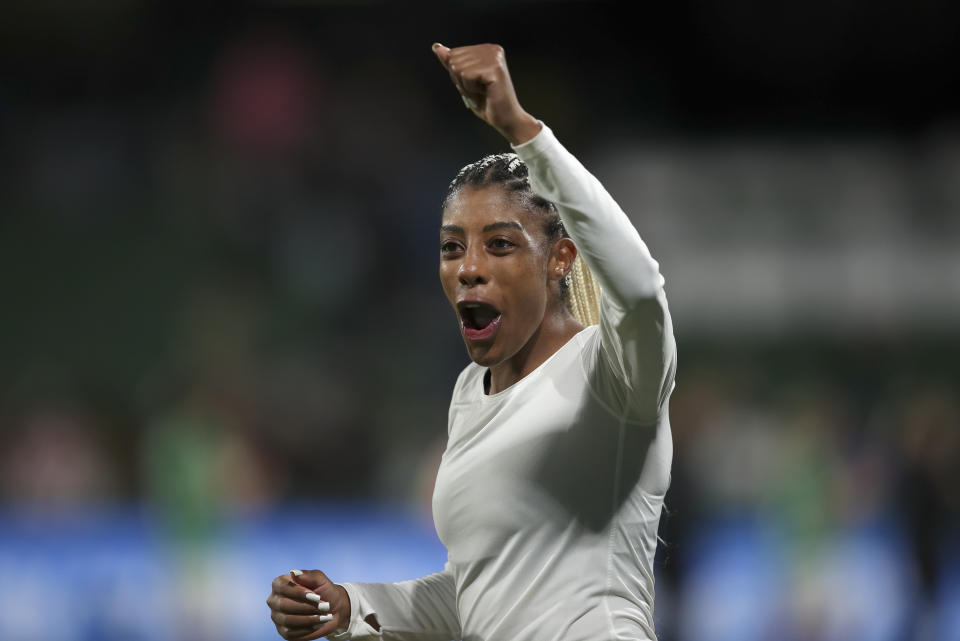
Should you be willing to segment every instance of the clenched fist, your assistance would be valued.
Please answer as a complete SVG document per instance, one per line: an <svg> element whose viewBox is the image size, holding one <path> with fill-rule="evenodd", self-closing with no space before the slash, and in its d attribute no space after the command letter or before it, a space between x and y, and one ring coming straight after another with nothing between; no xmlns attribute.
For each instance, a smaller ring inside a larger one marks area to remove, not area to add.
<svg viewBox="0 0 960 641"><path fill-rule="evenodd" d="M280 635L289 641L308 641L332 634L335 630L348 628L351 614L350 600L344 588L330 581L324 573L318 570L303 571L295 570L275 578L272 583L272 591L266 602L271 611L271 617Z"/></svg>
<svg viewBox="0 0 960 641"><path fill-rule="evenodd" d="M539 122L522 108L519 102L509 73L503 48L495 44L483 44L450 49L436 42L432 48L463 98L464 102L471 111L496 129L512 144L520 144L533 138L541 129Z"/></svg>

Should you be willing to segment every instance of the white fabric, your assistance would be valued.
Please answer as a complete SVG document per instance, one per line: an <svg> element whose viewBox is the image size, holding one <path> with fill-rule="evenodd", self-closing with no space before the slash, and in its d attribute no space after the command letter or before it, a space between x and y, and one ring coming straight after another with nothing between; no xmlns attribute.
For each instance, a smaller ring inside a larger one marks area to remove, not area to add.
<svg viewBox="0 0 960 641"><path fill-rule="evenodd" d="M674 380L676 349L660 271L632 224L599 182L561 145L546 125L533 140L513 148L529 167L534 191L557 205L566 228L604 289L600 325L585 328L528 376L499 393L487 395L484 390L485 368L471 362L458 377L450 406L448 443L438 474L432 505L438 533L449 552L444 571L399 584L345 584L354 607L351 627L340 637L438 641L567 641L611 639L655 640L653 560L662 505L669 483L672 447L667 407ZM382 628L380 634L362 620L374 612Z"/></svg>

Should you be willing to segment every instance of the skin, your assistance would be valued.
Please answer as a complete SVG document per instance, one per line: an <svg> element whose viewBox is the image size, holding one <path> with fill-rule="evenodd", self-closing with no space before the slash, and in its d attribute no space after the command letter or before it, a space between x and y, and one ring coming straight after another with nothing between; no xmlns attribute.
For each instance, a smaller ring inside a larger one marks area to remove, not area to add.
<svg viewBox="0 0 960 641"><path fill-rule="evenodd" d="M490 369L489 393L499 392L533 371L582 328L569 313L560 297L559 282L568 274L577 250L569 238L548 242L541 215L529 212L498 187L479 189L463 188L443 212L443 225L455 227L442 231L440 276L444 291L453 306L462 298L481 298L491 303L502 313L501 327L491 341L465 341L472 360ZM436 42L432 49L471 111L503 135L508 142L518 145L535 137L541 128L540 123L520 106L508 69L503 48L492 43L450 49ZM289 641L311 641L348 627L352 609L346 590L318 570L308 570L295 577L291 572L274 578L267 604L279 635ZM308 593L318 596L330 610L321 612L316 602L307 598ZM367 622L379 630L377 619L368 616ZM483 229L499 223L508 223L492 229Z"/></svg>
<svg viewBox="0 0 960 641"><path fill-rule="evenodd" d="M291 573L278 576L273 580L271 593L266 602L271 611L271 617L281 637L289 640L307 641L331 634L338 629L348 627L351 613L349 597L343 587L334 583L320 570L309 570L296 577ZM329 609L325 612L318 609L318 603L307 598L307 593L319 596ZM332 616L330 621L323 620Z"/></svg>
<svg viewBox="0 0 960 641"><path fill-rule="evenodd" d="M502 391L531 372L583 328L570 314L560 296L559 283L568 273L576 254L576 248L570 239L562 238L551 243L547 237L542 214L528 211L499 186L462 189L442 214L440 280L448 300L460 319L456 303L466 300L478 300L494 306L501 314L500 326L493 338L475 341L463 336L468 352L473 361L490 369L489 394Z"/></svg>
<svg viewBox="0 0 960 641"><path fill-rule="evenodd" d="M453 83L461 94L472 102L468 106L475 115L498 131L512 144L520 144L533 138L541 129L539 122L522 108L518 100L507 66L504 49L497 44L484 44L451 49L435 42L433 49L441 63L448 72Z"/></svg>

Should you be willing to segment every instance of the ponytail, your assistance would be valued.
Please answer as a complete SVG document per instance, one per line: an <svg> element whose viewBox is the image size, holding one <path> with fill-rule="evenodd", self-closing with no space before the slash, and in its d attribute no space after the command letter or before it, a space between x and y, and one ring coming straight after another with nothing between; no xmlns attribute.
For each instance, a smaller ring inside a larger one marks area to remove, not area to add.
<svg viewBox="0 0 960 641"><path fill-rule="evenodd" d="M602 289L586 263L578 252L570 272L567 277L568 281L566 303L571 314L582 324L587 326L599 324L599 306Z"/></svg>

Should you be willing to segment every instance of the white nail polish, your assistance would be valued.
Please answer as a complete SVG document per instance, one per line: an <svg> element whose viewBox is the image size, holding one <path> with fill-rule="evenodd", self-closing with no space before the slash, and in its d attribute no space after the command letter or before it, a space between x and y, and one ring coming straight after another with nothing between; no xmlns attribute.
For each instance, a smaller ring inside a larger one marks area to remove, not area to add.
<svg viewBox="0 0 960 641"><path fill-rule="evenodd" d="M331 614L325 614L327 615L322 615L318 616L317 621L320 622L324 623L333 620L333 615Z"/></svg>
<svg viewBox="0 0 960 641"><path fill-rule="evenodd" d="M329 612L330 608L330 606L328 602L322 601L317 604L318 611L323 612Z"/></svg>
<svg viewBox="0 0 960 641"><path fill-rule="evenodd" d="M322 597L320 595L310 592L309 592L305 595L308 600L315 602L319 602L323 601Z"/></svg>
<svg viewBox="0 0 960 641"><path fill-rule="evenodd" d="M475 101L470 98L466 96L461 94L464 102L465 106L470 109L477 109L477 105Z"/></svg>
<svg viewBox="0 0 960 641"><path fill-rule="evenodd" d="M291 574L296 577L303 575L303 571L298 569L292 569L294 570L290 570L290 575Z"/></svg>

